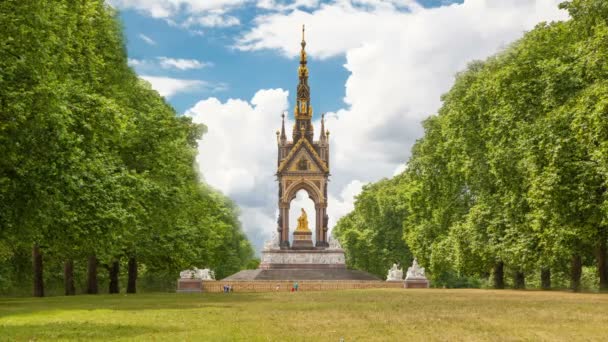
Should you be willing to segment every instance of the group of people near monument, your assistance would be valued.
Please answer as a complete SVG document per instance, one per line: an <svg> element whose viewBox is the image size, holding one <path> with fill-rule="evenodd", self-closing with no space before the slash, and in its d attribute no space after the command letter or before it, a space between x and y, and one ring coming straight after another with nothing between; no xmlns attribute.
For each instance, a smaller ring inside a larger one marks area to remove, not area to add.
<svg viewBox="0 0 608 342"><path fill-rule="evenodd" d="M299 284L296 280L293 285L291 289L291 292L297 292L299 289ZM275 291L280 291L280 284L277 284L275 288Z"/></svg>

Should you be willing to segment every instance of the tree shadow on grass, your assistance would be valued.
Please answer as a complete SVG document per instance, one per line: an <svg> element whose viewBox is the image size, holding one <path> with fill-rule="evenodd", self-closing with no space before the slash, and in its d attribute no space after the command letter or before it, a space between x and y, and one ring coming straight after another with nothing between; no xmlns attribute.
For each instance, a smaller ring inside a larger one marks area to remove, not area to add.
<svg viewBox="0 0 608 342"><path fill-rule="evenodd" d="M27 298L0 298L0 318L11 316L60 310L60 311L73 310L113 310L117 311L168 310L183 310L212 308L223 309L229 309L245 303L267 302L268 298L261 294L250 293L246 294L219 294L215 293L195 294L184 294L169 293L163 294L123 295L84 295L65 297Z"/></svg>
<svg viewBox="0 0 608 342"><path fill-rule="evenodd" d="M13 341L54 340L108 340L122 338L134 338L141 335L160 333L165 333L175 331L166 327L159 327L139 325L121 324L103 324L78 322L52 322L54 323L36 324L0 325L0 329L2 332L1 340L5 339Z"/></svg>

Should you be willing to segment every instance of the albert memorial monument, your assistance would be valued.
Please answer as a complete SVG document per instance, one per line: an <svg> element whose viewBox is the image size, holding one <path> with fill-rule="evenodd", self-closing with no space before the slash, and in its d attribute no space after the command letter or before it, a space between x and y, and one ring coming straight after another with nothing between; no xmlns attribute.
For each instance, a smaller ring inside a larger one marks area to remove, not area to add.
<svg viewBox="0 0 608 342"><path fill-rule="evenodd" d="M307 64L306 45L303 28L298 76L299 80L297 87L294 115L295 122L289 140L285 126L285 114L282 115L282 127L276 133L278 152L276 175L278 182L278 210L277 227L268 229L274 230L273 238L266 242L262 252L260 267L256 270L244 270L229 277L224 280L378 280L378 278L365 272L346 269L344 251L337 241L331 239L328 233L327 190L330 173L329 133L325 128L324 116L322 116L317 140L312 122L313 110L311 103L311 90L308 84L309 70ZM300 207L296 227L289 227L289 215L292 201L299 190L305 190L314 203L315 213L309 213Z"/></svg>

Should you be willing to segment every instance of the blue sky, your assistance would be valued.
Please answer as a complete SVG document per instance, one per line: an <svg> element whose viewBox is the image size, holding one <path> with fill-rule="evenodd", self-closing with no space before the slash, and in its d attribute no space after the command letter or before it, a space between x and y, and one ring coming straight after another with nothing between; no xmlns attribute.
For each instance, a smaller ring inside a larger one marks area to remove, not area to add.
<svg viewBox="0 0 608 342"><path fill-rule="evenodd" d="M240 208L243 229L258 250L276 229L277 201L275 132L280 126L280 113L288 111L287 128L291 128L293 99L296 84L301 24L306 24L312 103L315 113L313 125L319 126L319 113L327 112L326 127L330 132L331 180L328 191L328 209L330 230L343 215L351 211L356 197L364 185L403 171L415 141L423 136L421 122L440 108L442 94L449 90L456 74L474 60L482 60L499 52L541 21L566 20L568 15L556 7L562 0L468 0L462 1L364 0L106 0L119 11L124 24L130 62L142 79L147 81L176 108L178 115L186 115L208 127L208 132L199 143L197 163L202 179L234 200ZM299 194L290 206L296 213L301 207L311 213L315 210L305 194Z"/></svg>
<svg viewBox="0 0 608 342"><path fill-rule="evenodd" d="M297 58L288 58L271 50L255 51L238 51L231 46L245 27L216 28L206 29L201 36L170 25L162 20L151 18L135 10L123 10L120 14L124 23L129 57L140 60L153 59L159 56L168 56L176 58L191 59L212 63L212 65L201 69L184 71L172 70L136 68L136 70L151 76L164 76L189 79L201 79L216 85L224 85L221 90L203 89L171 96L168 100L176 109L178 113L182 113L202 98L212 96L224 101L230 98L251 98L259 88L273 88L294 89L297 83ZM345 60L343 55L320 61L312 59L309 66L315 71L309 82L314 91L313 106L326 111L334 111L343 106L344 86L348 73L343 66ZM141 34L153 39L156 44L150 44L139 38ZM299 36L293 36L293 45L298 46L300 41ZM245 13L245 18L249 17L252 13Z"/></svg>
<svg viewBox="0 0 608 342"><path fill-rule="evenodd" d="M151 76L160 76L206 81L222 87L218 90L203 88L170 96L168 100L180 114L184 112L202 98L212 96L224 101L230 98L251 98L258 89L269 88L295 89L297 82L297 58L288 58L284 55L272 50L250 51L240 51L232 47L244 31L250 30L253 21L257 16L266 14L270 11L257 8L254 2L250 2L232 12L242 24L228 27L208 27L195 32L172 25L162 18L153 18L144 11L128 7L120 9L120 16L124 25L129 58L140 60L153 60L160 56L209 62L211 66L193 70L168 70L151 67L135 67L138 72ZM341 55L321 60L312 58L310 66L312 72L310 84L313 91L312 106L318 109L317 114L321 112L336 111L345 105L343 101L345 93L344 85L349 74L344 67L345 56ZM426 7L434 7L463 1L428 0L419 2ZM298 48L300 41L300 36L294 35L292 44ZM154 43L146 42L140 35L150 38ZM176 16L176 20L184 19L184 14ZM293 103L292 91L288 102ZM302 7L301 11L312 11ZM293 23L297 26L302 23Z"/></svg>

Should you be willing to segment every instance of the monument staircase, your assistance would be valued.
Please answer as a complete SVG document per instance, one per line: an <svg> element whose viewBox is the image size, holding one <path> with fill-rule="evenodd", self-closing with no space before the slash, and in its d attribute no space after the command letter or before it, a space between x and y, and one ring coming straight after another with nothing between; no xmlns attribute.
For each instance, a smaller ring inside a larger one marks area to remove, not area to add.
<svg viewBox="0 0 608 342"><path fill-rule="evenodd" d="M311 269L276 269L264 270L262 269L242 271L223 279L222 281L245 280L286 280L291 281L314 280L330 280L328 281L343 280L372 281L379 281L380 279L375 276L363 271L343 269L333 269L313 268Z"/></svg>

